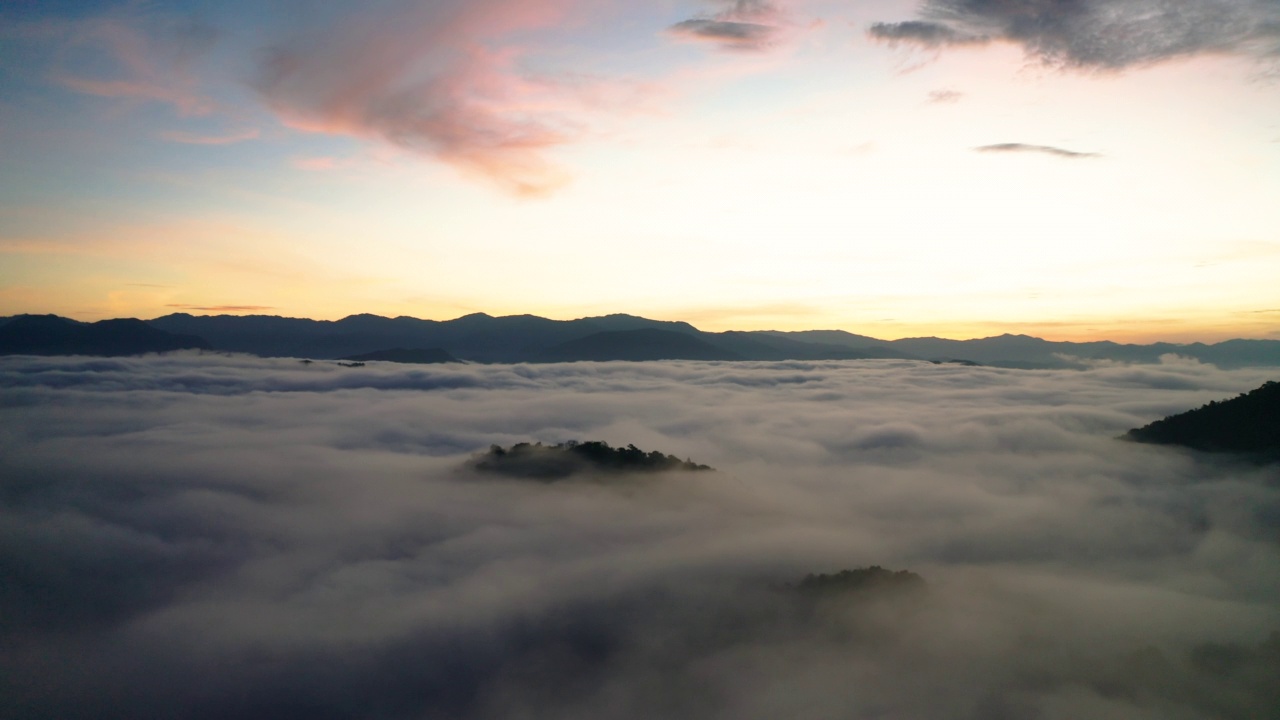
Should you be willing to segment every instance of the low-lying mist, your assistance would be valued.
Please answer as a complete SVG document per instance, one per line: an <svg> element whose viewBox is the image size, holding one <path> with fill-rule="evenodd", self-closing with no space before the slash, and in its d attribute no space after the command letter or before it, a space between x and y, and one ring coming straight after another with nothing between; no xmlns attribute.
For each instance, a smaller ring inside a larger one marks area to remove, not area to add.
<svg viewBox="0 0 1280 720"><path fill-rule="evenodd" d="M361 367L202 354L130 359L3 358L0 367L0 718L910 718L1280 718L1280 473L1272 467L1116 440L1126 430L1275 379L1269 370L1229 370L1168 357L1162 365L1113 365L1077 371L1023 371L899 361L748 363L683 362L421 367L374 363ZM597 440L690 459L717 471L594 475L589 471L552 483L475 472L472 457L494 445ZM876 565L924 578L912 591L806 592L805 576Z"/></svg>

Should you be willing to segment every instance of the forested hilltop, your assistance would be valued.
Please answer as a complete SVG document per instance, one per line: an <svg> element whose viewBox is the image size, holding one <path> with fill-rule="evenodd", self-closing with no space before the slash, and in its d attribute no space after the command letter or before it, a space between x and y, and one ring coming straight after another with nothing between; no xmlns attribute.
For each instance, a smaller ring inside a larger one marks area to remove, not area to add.
<svg viewBox="0 0 1280 720"><path fill-rule="evenodd" d="M1258 454L1269 458L1280 459L1280 382L1271 381L1254 390L1224 401L1213 401L1199 408L1164 418L1141 428L1131 430L1123 437L1138 442L1181 446L1204 451Z"/></svg>

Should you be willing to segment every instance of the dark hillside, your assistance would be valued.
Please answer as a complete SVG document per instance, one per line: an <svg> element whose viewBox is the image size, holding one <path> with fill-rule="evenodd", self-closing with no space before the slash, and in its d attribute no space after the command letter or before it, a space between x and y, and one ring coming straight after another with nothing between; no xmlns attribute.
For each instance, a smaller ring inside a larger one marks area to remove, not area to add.
<svg viewBox="0 0 1280 720"><path fill-rule="evenodd" d="M1221 452L1254 453L1280 459L1280 382L1271 381L1252 391L1228 400L1211 402L1201 408L1170 416L1141 428L1131 430L1123 437L1137 442L1176 445L1204 451Z"/></svg>

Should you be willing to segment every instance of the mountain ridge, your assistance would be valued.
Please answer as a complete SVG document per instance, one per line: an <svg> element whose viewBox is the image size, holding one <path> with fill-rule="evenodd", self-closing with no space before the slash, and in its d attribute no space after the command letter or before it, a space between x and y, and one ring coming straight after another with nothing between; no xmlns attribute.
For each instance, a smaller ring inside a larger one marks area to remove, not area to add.
<svg viewBox="0 0 1280 720"><path fill-rule="evenodd" d="M437 348L460 360L485 363L551 362L573 360L628 360L677 359L777 361L800 360L894 359L969 362L1000 367L1031 369L1079 368L1106 361L1154 363L1170 353L1223 367L1280 366L1280 340L1234 339L1213 344L1189 343L1124 344L1107 340L1083 342L1053 341L1022 334L1007 334L964 340L930 337L884 340L841 330L705 332L683 321L656 320L620 313L558 321L529 314L501 316L473 313L450 320L430 320L401 315L393 318L360 312L334 321L267 315L194 315L182 312L134 322L174 335L198 340L210 349L272 357L338 359L405 348ZM0 330L16 319L32 315L0 319ZM57 347L33 354L61 354ZM0 355L24 352L0 347Z"/></svg>
<svg viewBox="0 0 1280 720"><path fill-rule="evenodd" d="M0 354L122 356L190 349L207 350L212 348L208 342L195 335L169 332L153 327L144 321L131 318L111 319L85 323L54 315L21 315L8 318L0 326Z"/></svg>

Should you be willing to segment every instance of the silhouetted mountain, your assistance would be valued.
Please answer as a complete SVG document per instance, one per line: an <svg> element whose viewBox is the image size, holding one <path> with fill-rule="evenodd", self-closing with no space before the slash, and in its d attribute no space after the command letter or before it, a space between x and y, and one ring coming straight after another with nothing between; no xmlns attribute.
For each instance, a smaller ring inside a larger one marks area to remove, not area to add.
<svg viewBox="0 0 1280 720"><path fill-rule="evenodd" d="M612 314L604 316L583 317L580 321L589 323L597 327L602 331L617 331L647 329L660 329L697 335L704 334L689 323L681 321L657 321L627 314Z"/></svg>
<svg viewBox="0 0 1280 720"><path fill-rule="evenodd" d="M416 349L402 348L393 348L384 350L346 357L342 360L359 361L380 361L411 364L427 364L460 362L445 350L438 348Z"/></svg>
<svg viewBox="0 0 1280 720"><path fill-rule="evenodd" d="M1212 363L1221 367L1254 366L1267 366L1280 365L1280 342L1267 340L1237 339L1206 346L1197 343L1195 348L1190 355L1204 362ZM1175 351L1184 354L1189 354L1184 351Z"/></svg>
<svg viewBox="0 0 1280 720"><path fill-rule="evenodd" d="M194 316L179 312L150 321L155 326L169 331L201 334L219 349L268 356L333 358L352 357L392 347L440 347L456 357L483 362L509 362L598 359L719 359L724 360L853 359L910 356L883 343L857 348L839 344L803 342L777 333L741 332L705 333L684 322L657 321L621 313L561 322L529 315L496 318L479 312L446 322L356 314L338 321L318 321L266 316ZM623 333L653 330L663 334L607 335L589 340L585 339L599 333Z"/></svg>
<svg viewBox="0 0 1280 720"><path fill-rule="evenodd" d="M1099 360L1151 363L1158 362L1162 356L1172 354L1214 364L1224 368L1280 365L1280 341L1260 340L1232 340L1212 345L1200 343L1183 344L1157 343L1146 345L1121 344L1108 341L1074 343L1048 341L1030 336L1005 334L1001 336L960 341L938 338L909 338L892 341L888 345L917 357L933 360L964 359L995 366L1029 368L1060 368L1079 367L1082 361Z"/></svg>
<svg viewBox="0 0 1280 720"><path fill-rule="evenodd" d="M620 314L559 321L528 315L497 317L476 313L448 321L354 315L335 322L261 316L193 316L179 313L149 321L155 328L201 336L220 349L269 356L332 358L348 357L395 347L438 347L459 358L482 362L523 362L539 360L631 359L635 360L667 358L741 360L900 358L938 360L964 360L1005 367L1044 368L1078 367L1083 360L1155 362L1165 354L1178 354L1227 367L1250 365L1280 365L1280 341L1238 340L1213 345L1189 344L1124 345L1111 342L1053 342L1018 334L962 341L937 338L914 338L886 341L836 330L703 333L687 323L660 321ZM670 335L604 336L586 340L597 333L622 333L651 330ZM676 335L706 344L676 339Z"/></svg>
<svg viewBox="0 0 1280 720"><path fill-rule="evenodd" d="M776 361L893 358L965 362L1005 367L1038 368L1077 368L1092 361L1157 362L1163 355L1176 354L1228 368L1253 365L1280 366L1280 340L1232 340L1213 345L1156 343L1149 345L1125 345L1107 341L1081 343L1053 342L1021 334L961 341L938 338L914 338L886 341L836 330L801 331L703 332L685 322L661 321L619 314L560 321L529 315L498 317L477 313L446 321L358 314L334 322L272 316L195 316L179 312L145 322L150 327L185 338L170 344L159 340L155 347L201 347L266 356L335 359L356 357L395 348L437 348L461 360L508 363L561 360L631 360L676 359ZM95 344L77 345L75 352L148 352L128 344L112 346L99 336ZM49 340L49 347L72 347L71 340ZM0 319L1 328L21 318L57 316L18 316ZM130 332L121 327L115 333L133 332L143 348L148 347L136 328Z"/></svg>
<svg viewBox="0 0 1280 720"><path fill-rule="evenodd" d="M528 315L497 317L476 313L448 321L423 320L409 317L386 318L372 315L354 315L334 322L264 316L194 316L179 312L149 321L155 327L174 332L195 333L209 340L217 349L269 356L330 358L348 357L395 347L432 347L444 349L455 357L481 362L523 362L538 359L543 352L558 344L607 330L610 326L651 324L654 328L675 327L697 332L683 323L667 323L625 316L559 321Z"/></svg>
<svg viewBox="0 0 1280 720"><path fill-rule="evenodd" d="M1197 409L1167 417L1143 427L1131 430L1123 437L1137 442L1176 445L1204 451L1258 454L1269 458L1280 459L1280 382L1271 381L1252 391L1221 402L1214 401Z"/></svg>
<svg viewBox="0 0 1280 720"><path fill-rule="evenodd" d="M52 315L19 315L0 325L0 354L125 356L185 349L210 349L210 344L198 336L170 333L153 327L138 319L115 319L84 323Z"/></svg>
<svg viewBox="0 0 1280 720"><path fill-rule="evenodd" d="M1031 336L1006 334L1002 336L961 341L938 338L908 338L892 341L891 346L915 356L931 360L964 359L986 364L1029 367L1067 367L1069 363L1056 356L1067 351L1059 347L1063 343L1055 343Z"/></svg>
<svg viewBox="0 0 1280 720"><path fill-rule="evenodd" d="M681 332L648 328L644 329L600 332L556 345L542 352L539 359L552 362L573 361L643 361L680 359L687 360L743 360L743 356L715 346L697 337Z"/></svg>
<svg viewBox="0 0 1280 720"><path fill-rule="evenodd" d="M469 463L471 467L482 472L547 481L562 479L581 472L604 473L647 473L681 471L708 471L712 468L655 451L646 453L632 445L622 448L611 448L607 443L596 441L582 442L570 441L554 445L519 443L507 449L494 445L486 452L474 456Z"/></svg>
<svg viewBox="0 0 1280 720"><path fill-rule="evenodd" d="M841 332L837 331L814 331L811 335L807 333L779 333L772 331L757 331L751 332L727 331L719 333L706 333L703 338L718 346L752 360L822 360L900 358L915 359L906 353L887 347L882 343L855 347L851 345L794 339L793 334L818 337Z"/></svg>
<svg viewBox="0 0 1280 720"><path fill-rule="evenodd" d="M785 344L776 344L751 332L728 331L719 333L708 333L704 335L705 339L716 347L739 358L772 361L790 359L817 359L821 353L819 348L796 342L788 349Z"/></svg>
<svg viewBox="0 0 1280 720"><path fill-rule="evenodd" d="M804 342L838 346L855 349L862 349L885 345L886 341L841 330L808 330L804 331L758 331L762 334Z"/></svg>

